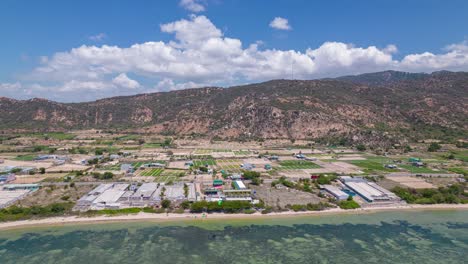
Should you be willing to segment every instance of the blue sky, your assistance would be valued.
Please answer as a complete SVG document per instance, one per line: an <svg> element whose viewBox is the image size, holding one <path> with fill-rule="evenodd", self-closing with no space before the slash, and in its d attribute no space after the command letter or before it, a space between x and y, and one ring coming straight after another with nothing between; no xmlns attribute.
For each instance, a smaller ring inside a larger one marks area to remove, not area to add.
<svg viewBox="0 0 468 264"><path fill-rule="evenodd" d="M290 78L292 66L295 78L310 79L390 69L417 72L429 72L439 70L468 70L468 1L390 1L293 1L187 0L161 1L39 1L5 0L0 2L0 34L3 38L0 53L0 95L18 98L44 97L60 101L80 101L111 96L181 89L210 85L226 86L282 78Z"/></svg>

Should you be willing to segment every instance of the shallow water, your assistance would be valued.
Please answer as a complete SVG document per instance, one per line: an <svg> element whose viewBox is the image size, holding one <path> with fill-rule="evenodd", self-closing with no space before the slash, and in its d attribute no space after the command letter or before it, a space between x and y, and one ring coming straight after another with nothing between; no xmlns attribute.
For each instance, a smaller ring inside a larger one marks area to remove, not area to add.
<svg viewBox="0 0 468 264"><path fill-rule="evenodd" d="M57 227L46 227L4 231L0 231L0 263L348 263L465 263L468 259L468 211L455 211L383 212L358 215L309 216L289 218L242 220L214 220L184 221L165 223L138 222Z"/></svg>

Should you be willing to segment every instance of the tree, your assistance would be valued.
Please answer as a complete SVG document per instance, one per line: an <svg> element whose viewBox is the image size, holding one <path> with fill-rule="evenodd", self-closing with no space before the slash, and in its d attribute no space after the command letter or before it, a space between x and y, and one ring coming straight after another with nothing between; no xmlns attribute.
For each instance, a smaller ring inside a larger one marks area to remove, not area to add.
<svg viewBox="0 0 468 264"><path fill-rule="evenodd" d="M103 150L98 148L96 149L95 150L95 155L103 155Z"/></svg>
<svg viewBox="0 0 468 264"><path fill-rule="evenodd" d="M365 151L366 150L366 146L362 144L358 144L360 145L357 145L356 149L359 151Z"/></svg>
<svg viewBox="0 0 468 264"><path fill-rule="evenodd" d="M171 201L166 199L162 201L161 204L162 207L167 209L168 208L170 207L171 203Z"/></svg>
<svg viewBox="0 0 468 264"><path fill-rule="evenodd" d="M435 142L434 142L430 144L428 148L428 151L431 152L435 152L441 149L441 148L440 144L439 144Z"/></svg>
<svg viewBox="0 0 468 264"><path fill-rule="evenodd" d="M45 174L45 168L42 167L40 168L39 169L40 174Z"/></svg>
<svg viewBox="0 0 468 264"><path fill-rule="evenodd" d="M183 201L180 206L181 206L181 208L185 209L189 209L190 207L190 202L188 201Z"/></svg>

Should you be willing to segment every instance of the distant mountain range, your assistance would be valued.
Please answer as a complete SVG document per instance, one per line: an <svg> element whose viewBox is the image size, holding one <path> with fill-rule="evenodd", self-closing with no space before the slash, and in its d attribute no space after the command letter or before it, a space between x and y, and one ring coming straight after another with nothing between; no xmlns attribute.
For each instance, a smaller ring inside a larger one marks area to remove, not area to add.
<svg viewBox="0 0 468 264"><path fill-rule="evenodd" d="M0 97L0 125L2 130L35 130L39 131L94 128L113 129L128 129L140 132L150 132L171 135L200 135L228 139L265 138L311 139L330 142L341 141L376 143L400 142L409 139L434 138L468 138L468 73L443 71L429 74L387 71L331 79L311 80L274 80L261 83L225 88L212 87L108 98L85 103L61 103L42 99L18 100Z"/></svg>

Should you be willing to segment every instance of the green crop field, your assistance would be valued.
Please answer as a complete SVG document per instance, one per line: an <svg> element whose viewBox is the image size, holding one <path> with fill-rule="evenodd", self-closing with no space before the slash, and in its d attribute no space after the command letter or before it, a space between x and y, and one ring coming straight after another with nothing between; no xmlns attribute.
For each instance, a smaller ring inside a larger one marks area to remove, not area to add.
<svg viewBox="0 0 468 264"><path fill-rule="evenodd" d="M312 162L303 160L287 160L285 161L281 161L278 163L282 166L278 168L282 170L284 170L305 169L309 169L320 168L320 166Z"/></svg>
<svg viewBox="0 0 468 264"><path fill-rule="evenodd" d="M147 169L143 171L142 171L140 175L143 176L150 176L155 177L160 175L163 171L163 169L159 168L155 168L151 169Z"/></svg>
<svg viewBox="0 0 468 264"><path fill-rule="evenodd" d="M387 163L370 160L356 160L354 161L350 161L350 163L364 169L365 172L377 171L381 171L388 172L397 171L397 169L393 169L385 168L385 164Z"/></svg>
<svg viewBox="0 0 468 264"><path fill-rule="evenodd" d="M100 170L120 170L120 164L117 164L113 165L109 165L98 168Z"/></svg>
<svg viewBox="0 0 468 264"><path fill-rule="evenodd" d="M143 146L143 148L160 148L162 147L162 143L145 143Z"/></svg>
<svg viewBox="0 0 468 264"><path fill-rule="evenodd" d="M241 160L233 159L224 159L222 160L217 160L217 168L220 170L224 170L225 172L232 173L241 173L242 171L241 167L240 169L240 165L242 162Z"/></svg>
<svg viewBox="0 0 468 264"><path fill-rule="evenodd" d="M37 156L35 155L27 154L29 155L21 155L16 157L15 160L22 161L30 161L35 160L33 159Z"/></svg>
<svg viewBox="0 0 468 264"><path fill-rule="evenodd" d="M425 167L418 167L410 165L400 165L398 166L404 169L405 169L411 173L443 173L446 171L440 171L442 170L436 171L435 171L429 168Z"/></svg>
<svg viewBox="0 0 468 264"><path fill-rule="evenodd" d="M241 150L237 151L233 151L233 153L236 155L240 155L245 156L243 155L248 155L251 153L248 151Z"/></svg>
<svg viewBox="0 0 468 264"><path fill-rule="evenodd" d="M200 160L193 160L193 163L195 167L205 166L207 165L212 166L216 165L216 161L213 159L204 159Z"/></svg>
<svg viewBox="0 0 468 264"><path fill-rule="evenodd" d="M184 176L186 172L183 170L163 170L159 175L155 176L155 182L165 183L169 182L173 182L177 181L178 178Z"/></svg>
<svg viewBox="0 0 468 264"><path fill-rule="evenodd" d="M58 132L50 132L48 133L43 133L45 134L40 133L36 133L26 134L23 136L28 136L42 138L48 138L60 140L70 140L75 138L76 136L76 135L68 133Z"/></svg>

